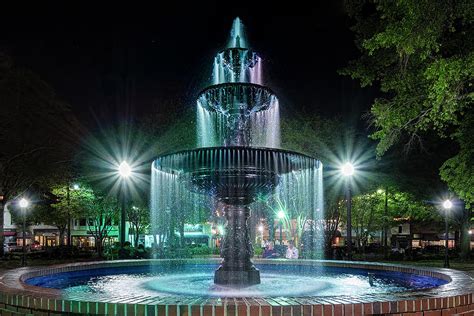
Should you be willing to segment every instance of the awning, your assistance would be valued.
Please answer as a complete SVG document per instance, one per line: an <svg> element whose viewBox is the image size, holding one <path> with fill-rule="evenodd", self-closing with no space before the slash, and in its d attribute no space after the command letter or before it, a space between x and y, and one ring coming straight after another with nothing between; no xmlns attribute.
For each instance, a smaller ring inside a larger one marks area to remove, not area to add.
<svg viewBox="0 0 474 316"><path fill-rule="evenodd" d="M4 231L3 234L3 236L15 236L16 234L16 232L14 231Z"/></svg>
<svg viewBox="0 0 474 316"><path fill-rule="evenodd" d="M59 236L55 233L45 232L46 233L41 234L41 236L48 237L55 237Z"/></svg>
<svg viewBox="0 0 474 316"><path fill-rule="evenodd" d="M32 237L31 233L27 231L26 233L25 231L25 238L30 238ZM23 236L23 232L19 231L21 232L17 232L17 236L18 238L22 238Z"/></svg>

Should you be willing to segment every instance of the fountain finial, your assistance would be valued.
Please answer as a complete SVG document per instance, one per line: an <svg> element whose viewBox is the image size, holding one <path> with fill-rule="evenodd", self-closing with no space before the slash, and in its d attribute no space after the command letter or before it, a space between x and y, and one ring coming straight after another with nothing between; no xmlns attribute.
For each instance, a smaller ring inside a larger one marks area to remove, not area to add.
<svg viewBox="0 0 474 316"><path fill-rule="evenodd" d="M230 39L228 46L230 48L247 48L245 34L244 30L244 26L242 23L240 18L236 17L233 22Z"/></svg>

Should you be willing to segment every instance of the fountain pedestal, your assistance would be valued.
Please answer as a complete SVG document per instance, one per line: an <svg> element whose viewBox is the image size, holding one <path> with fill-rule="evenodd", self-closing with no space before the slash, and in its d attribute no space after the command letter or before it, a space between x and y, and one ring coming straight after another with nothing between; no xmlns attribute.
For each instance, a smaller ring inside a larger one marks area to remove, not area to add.
<svg viewBox="0 0 474 316"><path fill-rule="evenodd" d="M253 248L249 238L249 234L248 219L250 215L250 208L246 205L235 205L225 204L224 209L224 213L227 220L226 228L221 253L223 260L220 267L215 272L214 283L224 285L237 285L246 286L260 283L260 273L253 264L250 259L253 255Z"/></svg>

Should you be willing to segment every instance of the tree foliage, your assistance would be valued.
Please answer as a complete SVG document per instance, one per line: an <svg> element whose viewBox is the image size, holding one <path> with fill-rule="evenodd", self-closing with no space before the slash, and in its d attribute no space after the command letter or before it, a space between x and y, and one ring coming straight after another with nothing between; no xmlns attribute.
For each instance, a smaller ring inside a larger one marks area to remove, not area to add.
<svg viewBox="0 0 474 316"><path fill-rule="evenodd" d="M95 244L99 257L102 256L104 243L108 237L113 227L113 224L118 222L120 210L118 200L112 197L96 194L95 199L89 202L87 208L87 221L88 229L93 237L95 238Z"/></svg>
<svg viewBox="0 0 474 316"><path fill-rule="evenodd" d="M88 205L92 203L94 199L94 194L91 188L83 185L76 188L72 187L70 183L52 186L51 193L58 198L58 202L53 204L49 208L44 208L40 218L43 223L58 227L60 234L60 243L62 243L64 233L68 225L70 219L85 217Z"/></svg>
<svg viewBox="0 0 474 316"><path fill-rule="evenodd" d="M438 222L442 220L440 215L433 205L420 201L410 193L398 190L397 187L387 187L388 191L388 197L387 213L385 213L385 191L380 189L376 190L369 190L364 193L352 197L352 225L356 235L357 244L361 247L365 247L368 243L371 237L375 237L375 233L383 230L384 226L391 227L401 220L412 222ZM341 221L345 223L347 222L346 212L341 209ZM345 208L345 203L339 207Z"/></svg>
<svg viewBox="0 0 474 316"><path fill-rule="evenodd" d="M145 205L133 205L127 209L127 218L131 227L131 231L134 235L134 246L138 248L138 241L140 234L145 233L150 224L150 212L149 208Z"/></svg>
<svg viewBox="0 0 474 316"><path fill-rule="evenodd" d="M80 125L67 104L58 98L53 89L36 74L28 70L15 67L11 59L0 51L0 143L3 147L0 151L0 190L4 196L4 204L33 187L46 188L67 173L78 142L78 136L81 131ZM3 216L0 216L0 231L3 230ZM3 234L0 234L0 244L3 243ZM2 247L0 253L4 253Z"/></svg>
<svg viewBox="0 0 474 316"><path fill-rule="evenodd" d="M472 142L467 141L470 137L463 129L471 127L469 115L473 108L474 95L472 89L474 70L474 4L468 0L449 0L445 1L413 0L381 1L376 0L350 1L345 2L348 13L356 22L352 29L356 35L356 43L362 54L359 58L351 62L342 72L360 81L362 86L377 84L383 94L373 103L371 111L374 130L372 137L378 141L377 152L380 157L397 142L404 141L408 147L417 142L421 143L427 132L435 132L441 137L452 137L460 143L461 149L458 154L446 162L442 169L442 176L452 190L469 202L473 202L472 169L469 162L472 157Z"/></svg>

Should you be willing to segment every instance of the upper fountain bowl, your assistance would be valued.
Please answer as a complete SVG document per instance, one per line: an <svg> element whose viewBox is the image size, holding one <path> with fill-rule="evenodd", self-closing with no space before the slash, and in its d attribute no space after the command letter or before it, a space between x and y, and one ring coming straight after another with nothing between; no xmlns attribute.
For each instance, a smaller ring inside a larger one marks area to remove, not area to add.
<svg viewBox="0 0 474 316"><path fill-rule="evenodd" d="M159 157L154 162L154 169L176 176L194 192L210 194L225 202L243 204L251 203L257 196L271 194L278 185L280 175L303 170L318 169L321 165L320 161L299 153L285 150L270 148L240 147L209 147L178 152Z"/></svg>
<svg viewBox="0 0 474 316"><path fill-rule="evenodd" d="M272 90L264 86L252 83L234 82L229 82L210 86L205 89L199 94L198 101L202 107L209 111L212 111L227 115L236 114L242 114L246 117L252 113L263 111L272 107L277 99Z"/></svg>

